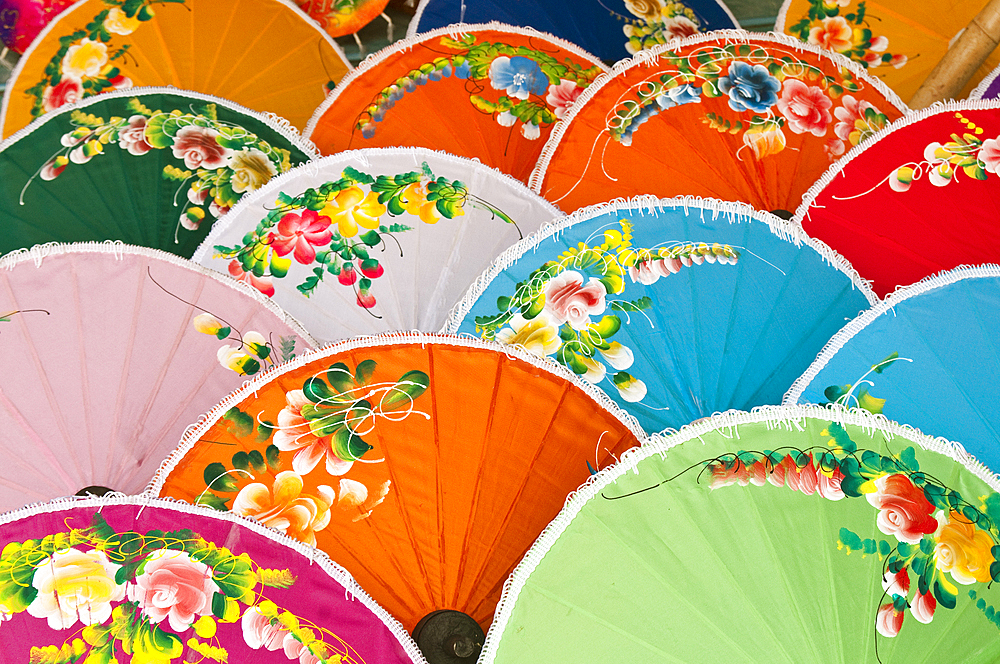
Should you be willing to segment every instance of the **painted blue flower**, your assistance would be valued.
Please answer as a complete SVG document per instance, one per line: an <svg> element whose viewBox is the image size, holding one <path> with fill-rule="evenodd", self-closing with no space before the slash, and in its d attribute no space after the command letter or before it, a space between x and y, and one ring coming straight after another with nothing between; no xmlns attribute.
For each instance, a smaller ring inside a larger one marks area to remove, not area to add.
<svg viewBox="0 0 1000 664"><path fill-rule="evenodd" d="M549 84L548 80L537 63L529 58L518 56L510 58L502 56L495 59L490 66L489 75L492 87L498 90L505 90L509 96L525 100L532 94L540 95L546 92Z"/></svg>
<svg viewBox="0 0 1000 664"><path fill-rule="evenodd" d="M679 86L666 90L656 98L656 102L661 109L665 110L672 107L692 103L700 103L700 89L689 84L684 84Z"/></svg>
<svg viewBox="0 0 1000 664"><path fill-rule="evenodd" d="M718 80L718 87L720 92L729 96L729 104L732 109L737 112L748 110L756 112L765 112L776 103L781 84L778 80L770 74L767 68L761 65L752 65L741 62L733 62L729 67L728 76Z"/></svg>

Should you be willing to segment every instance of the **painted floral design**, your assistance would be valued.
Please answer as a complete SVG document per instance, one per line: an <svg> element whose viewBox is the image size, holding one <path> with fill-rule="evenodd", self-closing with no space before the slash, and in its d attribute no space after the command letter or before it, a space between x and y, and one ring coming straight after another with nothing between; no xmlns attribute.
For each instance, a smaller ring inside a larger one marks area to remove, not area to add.
<svg viewBox="0 0 1000 664"><path fill-rule="evenodd" d="M109 90L132 87L132 81L121 73L120 63L125 63L131 44L120 42L155 16L153 4L176 3L184 4L186 0L102 0L105 7L86 27L59 39L60 47L45 69L44 77L25 92L34 99L30 115L36 117L60 107Z"/></svg>
<svg viewBox="0 0 1000 664"><path fill-rule="evenodd" d="M641 50L648 49L675 39L688 37L701 32L701 25L694 11L683 2L664 0L625 0L625 7L632 16L624 17L627 23L623 28L627 41L625 45L626 50L633 55Z"/></svg>
<svg viewBox="0 0 1000 664"><path fill-rule="evenodd" d="M887 399L879 398L870 393L869 388L874 387L876 377L892 366L898 361L913 362L913 359L900 357L896 351L870 368L860 377L851 384L841 385L832 385L825 388L824 396L828 399L828 403L850 408L858 407L873 414L881 414Z"/></svg>
<svg viewBox="0 0 1000 664"><path fill-rule="evenodd" d="M722 265L738 263L739 253L731 247L715 244L676 242L653 248L633 248L632 243L632 224L621 219L620 230L604 230L601 245L583 242L533 271L525 280L517 285L513 294L498 297L498 314L475 317L477 334L501 343L521 345L534 354L553 359L595 385L608 379L624 401L639 402L647 395L646 383L628 372L634 361L633 350L611 338L623 327L622 314L629 320L629 314L642 312L653 305L648 296L632 301L615 298L624 292L626 274L632 282L647 286L687 268L705 263Z"/></svg>
<svg viewBox="0 0 1000 664"><path fill-rule="evenodd" d="M806 15L786 28L787 32L803 41L846 56L869 70L883 65L901 68L907 63L907 56L902 54L892 54L888 52L889 40L884 36L874 34L866 17L866 2L862 0L855 5L854 0L809 0L810 7Z"/></svg>
<svg viewBox="0 0 1000 664"><path fill-rule="evenodd" d="M388 219L408 215L428 224L465 215L466 206L487 210L494 217L514 225L513 220L496 207L472 194L463 182L435 176L425 162L421 170L392 175L370 175L349 167L343 171L340 178L294 196L281 192L273 208L244 239L240 246L214 246L216 257L230 259L229 271L235 277L246 281L266 295L274 296L273 279L286 277L293 262L312 267L311 274L296 287L303 296L310 297L327 275L335 277L339 284L354 290L357 306L368 310L377 306L372 283L384 274L384 267L374 251L385 252L388 239L397 243L395 236L414 229L401 223L382 223Z"/></svg>
<svg viewBox="0 0 1000 664"><path fill-rule="evenodd" d="M374 448L363 437L374 431L379 419L399 421L417 412L415 402L429 386L429 376L421 371L408 371L395 381L374 380L377 364L372 360L363 360L353 370L341 361L304 381L300 388L286 391L284 407L274 413L250 415L233 406L223 417L232 424L228 430L253 449L236 453L229 464L212 461L204 470L205 489L194 502L251 517L302 542L315 545L316 534L329 526L334 508L348 514L354 522L366 518L389 495L390 481L371 487L348 476L355 462L379 463L368 456ZM327 473L314 492L308 491L304 480L319 469ZM271 485L256 475L273 473Z"/></svg>
<svg viewBox="0 0 1000 664"><path fill-rule="evenodd" d="M68 633L61 644L32 646L30 656L32 662L59 664L85 661L89 664L135 663L180 664L189 648L210 660L225 662L229 656L216 637L220 631L236 631L252 650L262 647L261 635L278 634L278 643L289 659L316 664L364 664L355 651L332 632L284 610L266 598L267 588L288 588L296 582L290 570L260 568L247 554L236 554L183 528L175 531L116 532L97 511L88 527L75 527L37 539L7 543L0 554L0 602L7 617L20 613L46 620L50 629Z"/></svg>
<svg viewBox="0 0 1000 664"><path fill-rule="evenodd" d="M238 125L218 121L216 104L208 104L192 109L164 111L149 109L136 97L125 104L131 116L106 119L77 110L70 113L71 123L75 128L61 137L62 148L53 155L26 184L21 194L21 199L36 176L48 181L55 180L71 163L81 165L101 156L110 145L117 143L118 148L140 157L154 150L168 149L181 166L168 165L164 167L163 178L179 183L173 205L178 206L178 198L185 198L177 227L196 230L205 218L220 217L232 207L243 193L259 188L274 176L292 168L290 151L275 147ZM180 195L186 189L186 196Z"/></svg>
<svg viewBox="0 0 1000 664"><path fill-rule="evenodd" d="M477 41L476 35L468 34L458 39L443 36L439 42L442 47L457 52L436 58L409 73L375 95L370 105L360 116L355 127L365 139L374 137L379 122L406 93L415 91L417 87L452 77L466 80L471 104L480 111L492 115L501 126L514 128L520 123L519 133L527 140L537 140L541 135L541 128L549 126L564 115L567 106L602 72L598 66L585 67L568 57L560 61L547 51L525 47L517 47L501 42ZM501 94L489 94L489 89Z"/></svg>

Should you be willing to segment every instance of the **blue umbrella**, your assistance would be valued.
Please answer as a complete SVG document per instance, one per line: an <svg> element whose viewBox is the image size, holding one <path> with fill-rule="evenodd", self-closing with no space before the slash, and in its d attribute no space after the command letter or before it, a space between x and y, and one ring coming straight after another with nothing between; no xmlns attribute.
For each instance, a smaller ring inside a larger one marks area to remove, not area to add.
<svg viewBox="0 0 1000 664"><path fill-rule="evenodd" d="M721 0L687 0L683 2L667 0L491 0L421 0L407 33L408 37L455 23L481 23L496 21L518 26L529 26L570 41L608 62L614 62L656 44L710 30L740 28L737 20Z"/></svg>
<svg viewBox="0 0 1000 664"><path fill-rule="evenodd" d="M679 426L718 411L778 403L787 385L798 376L842 323L876 301L874 294L839 256L783 220L741 204L702 199L660 199L646 197L583 209L511 248L481 277L452 314L444 331L466 333L524 347L567 367L603 388L650 432Z"/></svg>
<svg viewBox="0 0 1000 664"><path fill-rule="evenodd" d="M962 267L925 280L894 293L843 328L786 394L785 403L837 403L865 409L919 429L926 434L957 441L993 471L1000 471L1000 416L996 415L1000 396L1000 340L996 332L1000 327L1000 266Z"/></svg>

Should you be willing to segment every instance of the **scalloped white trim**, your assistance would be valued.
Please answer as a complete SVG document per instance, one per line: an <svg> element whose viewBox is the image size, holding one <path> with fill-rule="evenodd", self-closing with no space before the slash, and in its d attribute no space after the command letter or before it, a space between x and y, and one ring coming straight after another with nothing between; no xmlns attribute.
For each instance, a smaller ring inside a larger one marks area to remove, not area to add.
<svg viewBox="0 0 1000 664"><path fill-rule="evenodd" d="M794 0L784 0L778 12L774 28L774 32L785 34L784 31L787 18L787 14L793 1Z"/></svg>
<svg viewBox="0 0 1000 664"><path fill-rule="evenodd" d="M600 389L581 379L561 365L533 354L518 346L511 346L469 337L449 336L420 332L393 331L374 336L361 337L333 343L306 353L257 375L240 389L232 393L201 418L197 424L188 427L179 445L162 463L143 493L154 496L159 494L168 476L185 455L222 416L225 412L242 401L275 378L295 370L311 362L356 349L402 344L452 346L484 349L522 361L563 379L580 389L602 408L621 422L640 441L647 435L636 420Z"/></svg>
<svg viewBox="0 0 1000 664"><path fill-rule="evenodd" d="M993 82L1000 74L1000 66L997 66L972 90L968 97L969 100L981 100L986 91Z"/></svg>
<svg viewBox="0 0 1000 664"><path fill-rule="evenodd" d="M537 566L566 529L588 502L616 480L630 471L638 473L637 467L640 462L655 455L666 456L670 449L719 429L737 429L740 425L764 423L770 429L799 427L803 419L814 419L861 427L871 436L877 431L889 438L900 436L930 452L942 454L960 464L995 491L1000 491L1000 478L972 456L960 444L941 438L932 438L913 428L893 422L881 415L873 415L861 409L827 408L816 406L762 406L749 412L732 410L686 426L671 435L655 434L643 442L642 446L626 451L619 463L602 470L569 496L563 509L543 531L506 582L478 663L488 664L494 660L505 630L517 603L517 598Z"/></svg>
<svg viewBox="0 0 1000 664"><path fill-rule="evenodd" d="M35 503L0 515L0 527L38 515L54 513L72 509L101 509L106 506L137 506L141 508L137 521L141 518L141 511L150 508L156 511L171 511L194 515L200 518L226 522L250 531L297 553L304 559L299 561L300 566L318 564L326 574L339 584L378 618L397 640L408 657L416 664L426 664L426 660L416 644L400 623L369 595L346 569L335 562L325 552L296 540L253 519L226 512L195 506L169 498L155 498L147 496L130 496L116 493L103 497L66 497L47 502Z"/></svg>
<svg viewBox="0 0 1000 664"><path fill-rule="evenodd" d="M366 148L343 151L330 156L313 159L273 178L261 188L243 196L229 212L214 224L210 232L202 242L191 258L193 262L199 262L212 251L214 244L244 210L253 206L263 199L272 198L275 190L284 187L301 176L313 177L318 176L320 170L341 163L367 163L368 157L391 156L420 158L437 162L448 162L469 171L477 171L498 179L522 198L531 198L554 218L563 214L559 208L530 190L524 183L501 171L473 159L458 156L442 151L419 147L382 147L378 148Z"/></svg>
<svg viewBox="0 0 1000 664"><path fill-rule="evenodd" d="M487 31L524 35L543 39L607 72L609 68L600 59L576 45L558 37L529 28L518 27L494 21L482 24L456 24L403 39L394 43L367 57L352 71L345 76L314 112L302 133L305 137L310 138L320 120L348 86L391 56L410 49L428 40L443 36L452 36Z"/></svg>
<svg viewBox="0 0 1000 664"><path fill-rule="evenodd" d="M825 171L805 193L800 204L793 215L792 222L799 224L808 216L809 209L819 194L848 164L888 135L935 115L963 111L1000 109L1000 98L991 100L969 100L936 102L927 108L911 111L870 136L843 155ZM923 152L922 146L920 152L921 156Z"/></svg>
<svg viewBox="0 0 1000 664"><path fill-rule="evenodd" d="M744 203L688 196L663 199L650 195L624 199L619 199L582 208L571 214L543 226L537 231L505 250L472 284L465 295L451 311L442 330L446 334L456 334L474 305L495 279L528 252L534 252L543 241L566 231L576 225L603 215L611 215L623 210L655 213L670 208L683 208L686 215L690 216L692 208L711 213L714 219L721 215L729 218L729 222L758 221L767 225L772 234L797 246L805 245L818 253L822 259L849 278L853 287L860 291L871 307L880 302L879 298L846 259L826 244L807 235L803 229L770 213L759 211Z"/></svg>
<svg viewBox="0 0 1000 664"><path fill-rule="evenodd" d="M15 143L28 136L48 123L76 111L107 100L126 97L143 97L147 95L173 95L216 104L235 112L252 118L266 125L305 154L308 160L318 158L320 153L316 146L299 132L287 119L270 112L265 113L253 110L223 98L173 87L151 86L130 88L102 93L71 104L64 105L53 111L44 114L10 136L0 141L0 153ZM0 118L0 130L3 125Z"/></svg>
<svg viewBox="0 0 1000 664"><path fill-rule="evenodd" d="M44 39L63 19L91 0L79 0L52 19L36 37L20 58L7 81L0 105L0 139L3 134L9 102L21 72L29 58ZM291 0L264 0L278 3L292 10L294 14L305 21L310 27L314 28L341 59L349 74L353 68L342 49L323 28ZM272 116L278 119L291 129L295 129L287 120L275 114L251 110L225 99L207 94L183 91L187 94L200 95L206 100L220 103L234 110L257 116ZM15 136L48 115L59 113L64 109L73 109L85 106L87 101L107 95L122 96L115 94L120 91L112 91L99 94L72 105L68 105L44 114L13 134ZM163 91L176 89L169 86L142 86L125 90ZM221 0L207 0L214 3Z"/></svg>
<svg viewBox="0 0 1000 664"><path fill-rule="evenodd" d="M56 242L36 245L28 249L18 249L0 257L0 270L5 269L9 271L20 265L31 263L37 268L41 266L46 257L94 253L111 254L119 260L128 255L159 260L204 276L232 289L242 295L251 299L286 325L312 348L318 347L318 341L294 318L288 314L276 303L248 284L238 281L227 275L201 266L190 260L156 249L140 246L126 244L120 241L109 240L101 242L60 243Z"/></svg>
<svg viewBox="0 0 1000 664"><path fill-rule="evenodd" d="M967 279L1000 277L1000 265L990 264L972 266L961 266L929 276L911 285L899 287L874 306L849 322L830 339L807 369L792 385L783 397L782 405L797 405L803 392L817 375L846 343L882 315L891 312L895 315L894 307L904 301L930 291L950 285Z"/></svg>
<svg viewBox="0 0 1000 664"><path fill-rule="evenodd" d="M549 164L572 120L581 112L589 101L598 94L603 87L620 74L641 66L655 66L661 52L680 50L707 42L734 43L767 42L774 43L829 60L839 67L847 69L871 86L891 104L904 114L910 111L893 90L889 88L879 79L869 76L861 66L846 57L806 43L787 35L774 32L750 32L743 30L730 29L713 31L682 39L676 39L639 52L631 58L620 61L614 65L609 73L598 76L580 95L561 120L555 124L529 177L528 187L540 194Z"/></svg>
<svg viewBox="0 0 1000 664"><path fill-rule="evenodd" d="M414 15L408 27L405 37L410 39L420 33L419 24L426 6L436 0L420 0ZM720 7L733 23L734 29L741 29L740 24L728 6L721 0L715 0L716 4ZM572 3L566 2L567 6ZM465 0L459 0L461 3Z"/></svg>

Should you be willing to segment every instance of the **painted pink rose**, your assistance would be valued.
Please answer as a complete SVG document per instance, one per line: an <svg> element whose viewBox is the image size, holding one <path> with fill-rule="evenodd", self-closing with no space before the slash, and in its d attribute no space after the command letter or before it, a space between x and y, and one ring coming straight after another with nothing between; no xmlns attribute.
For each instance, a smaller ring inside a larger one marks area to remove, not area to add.
<svg viewBox="0 0 1000 664"><path fill-rule="evenodd" d="M895 637L899 632L903 623L904 613L896 610L893 603L882 604L878 611L876 619L876 630L883 636L889 638Z"/></svg>
<svg viewBox="0 0 1000 664"><path fill-rule="evenodd" d="M980 161L983 165L984 170L991 173L998 173L998 168L1000 168L1000 137L984 140L978 156Z"/></svg>
<svg viewBox="0 0 1000 664"><path fill-rule="evenodd" d="M788 78L783 84L781 97L777 101L778 110L785 117L792 132L799 134L806 133L811 133L816 136L823 136L832 118L830 110L833 104L832 100L818 86L808 86L799 80Z"/></svg>
<svg viewBox="0 0 1000 664"><path fill-rule="evenodd" d="M578 85L575 81L564 79L560 79L560 83L549 86L546 98L546 103L553 108L554 115L559 119L563 119L567 111L582 93L584 88Z"/></svg>
<svg viewBox="0 0 1000 664"><path fill-rule="evenodd" d="M878 478L874 483L876 492L866 494L866 498L871 505L880 510L877 519L877 525L880 531L887 535L893 535L900 541L917 545L925 534L932 534L938 529L938 522L932 515L934 508L927 500L922 490L912 484L907 476L900 474L894 474Z"/></svg>
<svg viewBox="0 0 1000 664"><path fill-rule="evenodd" d="M864 100L858 101L850 95L844 95L841 100L843 105L834 110L834 115L837 120L834 127L834 132L842 141L849 141L850 135L856 128L856 121L864 118L865 111L870 108L875 108L872 104Z"/></svg>
<svg viewBox="0 0 1000 664"><path fill-rule="evenodd" d="M172 151L174 157L183 160L187 169L195 169L199 168L214 169L224 167L232 151L219 144L216 140L218 132L211 128L194 125L189 125L180 129L175 135Z"/></svg>
<svg viewBox="0 0 1000 664"><path fill-rule="evenodd" d="M84 98L82 83L80 79L66 76L55 86L47 86L43 92L42 98L43 108L45 112L49 112L67 104L78 102Z"/></svg>
<svg viewBox="0 0 1000 664"><path fill-rule="evenodd" d="M286 393L286 405L277 415L278 430L274 434L274 444L280 451L294 451L292 466L295 472L304 475L312 471L324 457L327 472L335 476L345 475L353 465L353 461L345 461L336 456L332 444L332 436L317 437L312 431L307 420L301 414L302 407L311 403L302 390L291 390Z"/></svg>
<svg viewBox="0 0 1000 664"><path fill-rule="evenodd" d="M275 291L271 276L256 276L252 272L244 271L239 261L234 259L228 264L228 271L231 276L239 281L247 283L263 294L269 297L274 297Z"/></svg>
<svg viewBox="0 0 1000 664"><path fill-rule="evenodd" d="M590 316L602 314L605 310L606 287L597 279L592 277L585 286L583 282L583 275L575 271L567 270L548 281L544 288L545 308L555 320L561 323L567 322L575 329L586 329L591 323Z"/></svg>
<svg viewBox="0 0 1000 664"><path fill-rule="evenodd" d="M281 218L276 227L276 232L270 232L269 241L273 249L281 257L293 252L295 260L301 264L308 265L314 261L316 254L315 247L320 247L329 244L332 238L331 219L326 216L320 216L315 210L304 210L301 214L287 213Z"/></svg>
<svg viewBox="0 0 1000 664"><path fill-rule="evenodd" d="M906 568L904 567L894 574L886 572L883 576L882 586L887 595L892 596L898 596L906 598L908 594L910 586L910 579Z"/></svg>
<svg viewBox="0 0 1000 664"><path fill-rule="evenodd" d="M128 121L128 126L119 132L119 145L122 149L126 149L130 154L138 156L146 153L150 151L153 147L146 141L145 134L147 119L144 115L132 115Z"/></svg>
<svg viewBox="0 0 1000 664"><path fill-rule="evenodd" d="M810 29L808 43L817 45L828 50L839 52L850 50L853 45L853 30L850 24L841 16L823 18L820 25Z"/></svg>
<svg viewBox="0 0 1000 664"><path fill-rule="evenodd" d="M265 616L256 605L246 610L241 619L241 624L244 640L249 647L256 650L265 648L269 651L275 651L283 648L287 637L294 638L285 626L276 621L272 623L271 619Z"/></svg>
<svg viewBox="0 0 1000 664"><path fill-rule="evenodd" d="M134 584L129 584L127 593L129 600L138 603L141 610L153 623L160 623L166 618L172 631L179 633L186 632L199 617L212 614L212 596L221 590L213 578L213 571L205 564L191 558L187 552L168 549L159 549L147 556L140 575L136 577Z"/></svg>
<svg viewBox="0 0 1000 664"><path fill-rule="evenodd" d="M699 32L699 25L684 15L678 15L664 20L662 26L662 31L668 40L693 36Z"/></svg>

